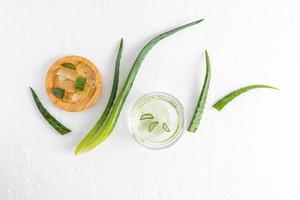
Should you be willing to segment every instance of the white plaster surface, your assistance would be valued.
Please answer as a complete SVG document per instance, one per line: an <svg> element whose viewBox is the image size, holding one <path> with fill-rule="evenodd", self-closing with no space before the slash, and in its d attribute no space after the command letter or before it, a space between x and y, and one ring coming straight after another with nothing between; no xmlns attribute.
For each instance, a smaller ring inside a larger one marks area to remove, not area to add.
<svg viewBox="0 0 300 200"><path fill-rule="evenodd" d="M267 200L300 200L300 165L299 96L300 0L209 0L74 0L0 0L0 192L0 200L157 200ZM207 104L199 130L195 135L184 132L183 137L172 147L165 150L153 151L139 146L128 133L127 124L128 113L135 100L143 94L154 91L167 92L177 97L184 106L187 120L191 118L204 76L204 60L203 53L206 48L210 52L212 67L212 79ZM121 69L121 81L122 85L138 52L151 37L170 28L200 18L206 18L202 24L185 30L163 41L155 47L145 59L113 133L103 144L90 153L78 156L73 153L75 146L95 122L103 110L109 96L112 82L114 62L119 40L124 36L125 46ZM101 71L104 77L104 90L101 98L91 109L78 113L65 113L51 104L44 89L44 79L49 65L62 55L77 54L91 59ZM277 86L282 91L256 90L238 98L221 112L212 109L211 105L222 96L236 88L252 83L265 83ZM37 111L29 92L28 86L33 86L47 109L74 131L62 138L49 126Z"/></svg>

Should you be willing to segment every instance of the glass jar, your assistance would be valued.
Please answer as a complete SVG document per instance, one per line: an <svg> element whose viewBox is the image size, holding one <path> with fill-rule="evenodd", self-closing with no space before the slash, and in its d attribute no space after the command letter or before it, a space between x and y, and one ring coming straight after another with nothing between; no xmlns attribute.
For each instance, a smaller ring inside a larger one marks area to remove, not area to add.
<svg viewBox="0 0 300 200"><path fill-rule="evenodd" d="M153 93L146 94L139 98L133 106L130 114L129 121L129 126L130 132L136 141L143 146L150 149L162 149L170 146L178 140L182 134L184 123L184 116L183 107L179 101L173 96L169 94L161 92L151 92ZM143 116L148 116L145 120ZM155 125L153 129L154 123Z"/></svg>

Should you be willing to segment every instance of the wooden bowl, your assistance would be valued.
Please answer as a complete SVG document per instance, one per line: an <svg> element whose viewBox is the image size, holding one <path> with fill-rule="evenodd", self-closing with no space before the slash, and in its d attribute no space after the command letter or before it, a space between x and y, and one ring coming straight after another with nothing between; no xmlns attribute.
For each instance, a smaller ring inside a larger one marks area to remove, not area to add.
<svg viewBox="0 0 300 200"><path fill-rule="evenodd" d="M87 59L80 56L71 55L73 56L68 56L61 58L51 65L47 73L45 82L46 86L46 89L48 96L53 103L55 105L61 109L66 111L73 112L78 112L86 109L92 106L97 101L101 94L103 85L102 77L100 73L96 67L92 62ZM63 63L83 63L94 73L95 77L95 88L93 91L91 95L77 102L65 102L61 99L57 97L53 94L54 83L55 75L56 77L56 72L61 68Z"/></svg>

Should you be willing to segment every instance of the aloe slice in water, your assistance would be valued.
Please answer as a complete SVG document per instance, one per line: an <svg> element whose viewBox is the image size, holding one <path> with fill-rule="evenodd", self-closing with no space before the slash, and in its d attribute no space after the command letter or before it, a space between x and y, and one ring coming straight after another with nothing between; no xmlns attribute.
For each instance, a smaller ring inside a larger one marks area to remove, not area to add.
<svg viewBox="0 0 300 200"><path fill-rule="evenodd" d="M152 130L160 123L158 121L154 121L153 123L152 121L148 127L148 131L151 132L152 132Z"/></svg>
<svg viewBox="0 0 300 200"><path fill-rule="evenodd" d="M70 63L65 63L61 64L63 67L71 69L76 70L76 66L74 64Z"/></svg>
<svg viewBox="0 0 300 200"><path fill-rule="evenodd" d="M153 119L154 119L154 116L153 115L149 113L144 113L146 114L141 115L140 120Z"/></svg>
<svg viewBox="0 0 300 200"><path fill-rule="evenodd" d="M162 128L163 126L164 131L169 132L171 131L166 123L163 123Z"/></svg>

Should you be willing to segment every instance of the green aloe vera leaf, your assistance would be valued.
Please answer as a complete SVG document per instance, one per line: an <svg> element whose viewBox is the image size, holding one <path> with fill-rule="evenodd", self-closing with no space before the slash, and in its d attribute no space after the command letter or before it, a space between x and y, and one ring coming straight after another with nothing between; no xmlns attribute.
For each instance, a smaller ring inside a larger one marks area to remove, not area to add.
<svg viewBox="0 0 300 200"><path fill-rule="evenodd" d="M210 81L211 77L211 69L209 56L207 51L205 51L206 69L206 73L204 83L202 87L202 88L195 111L189 126L188 129L189 132L196 132L199 126L202 115L205 105L209 88Z"/></svg>
<svg viewBox="0 0 300 200"><path fill-rule="evenodd" d="M219 111L220 111L229 103L234 99L244 93L250 90L261 88L267 88L271 89L280 90L277 88L272 86L260 84L254 84L256 85L251 85L244 87L238 89L230 93L224 97L222 98L212 106Z"/></svg>
<svg viewBox="0 0 300 200"><path fill-rule="evenodd" d="M118 52L115 65L114 79L113 82L111 93L107 104L106 107L101 116L98 120L94 126L83 139L80 143L76 148L75 150L75 154L77 154L81 151L80 150L85 148L85 147L91 140L94 136L94 135L98 133L99 130L102 126L108 116L111 109L115 100L117 93L119 80L120 68L120 64L122 55L123 47L123 39L121 39L119 46Z"/></svg>

